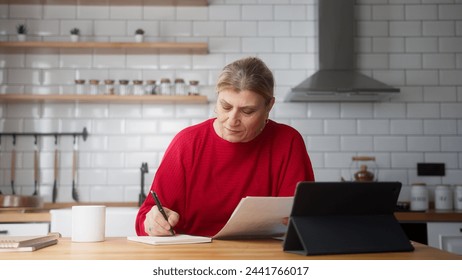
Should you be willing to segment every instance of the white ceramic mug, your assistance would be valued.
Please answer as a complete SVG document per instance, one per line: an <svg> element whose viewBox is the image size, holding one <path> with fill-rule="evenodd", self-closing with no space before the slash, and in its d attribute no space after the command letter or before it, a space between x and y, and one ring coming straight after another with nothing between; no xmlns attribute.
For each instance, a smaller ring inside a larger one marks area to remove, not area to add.
<svg viewBox="0 0 462 280"><path fill-rule="evenodd" d="M98 205L87 205L83 206L72 206L72 242L100 242L105 240L105 233L106 211L106 206Z"/></svg>

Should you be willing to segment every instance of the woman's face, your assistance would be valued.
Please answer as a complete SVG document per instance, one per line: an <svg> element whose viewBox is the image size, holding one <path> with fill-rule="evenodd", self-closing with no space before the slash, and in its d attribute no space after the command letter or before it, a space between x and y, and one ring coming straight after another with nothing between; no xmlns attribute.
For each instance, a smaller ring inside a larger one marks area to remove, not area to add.
<svg viewBox="0 0 462 280"><path fill-rule="evenodd" d="M248 142L255 138L263 129L269 116L269 113L274 103L274 97L268 105L265 104L264 98L260 95L251 91L246 90L238 92L228 89L219 92L216 107L217 119L214 123L214 128L217 134L222 138L230 142Z"/></svg>

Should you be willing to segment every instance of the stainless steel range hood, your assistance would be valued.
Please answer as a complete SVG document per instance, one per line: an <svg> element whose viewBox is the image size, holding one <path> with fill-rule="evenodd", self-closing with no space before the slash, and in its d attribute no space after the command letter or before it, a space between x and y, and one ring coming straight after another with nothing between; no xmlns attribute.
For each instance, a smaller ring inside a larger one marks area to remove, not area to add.
<svg viewBox="0 0 462 280"><path fill-rule="evenodd" d="M354 41L355 32L354 7L354 0L318 0L318 6L319 66L319 70L314 74L293 88L286 98L286 101L294 102L317 101L374 101L383 100L392 96L400 92L399 88L394 88L363 74L358 72L355 68Z"/></svg>

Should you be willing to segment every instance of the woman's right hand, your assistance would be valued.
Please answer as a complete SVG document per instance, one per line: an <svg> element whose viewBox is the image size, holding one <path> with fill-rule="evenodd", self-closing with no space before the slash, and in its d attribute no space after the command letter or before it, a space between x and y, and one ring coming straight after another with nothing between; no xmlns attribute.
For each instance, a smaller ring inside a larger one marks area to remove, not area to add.
<svg viewBox="0 0 462 280"><path fill-rule="evenodd" d="M176 212L165 207L163 207L164 211L168 218L167 222L155 204L151 209L146 215L144 223L144 228L146 233L150 236L162 236L171 235L170 228L174 228L177 223L178 223L179 219L179 214Z"/></svg>

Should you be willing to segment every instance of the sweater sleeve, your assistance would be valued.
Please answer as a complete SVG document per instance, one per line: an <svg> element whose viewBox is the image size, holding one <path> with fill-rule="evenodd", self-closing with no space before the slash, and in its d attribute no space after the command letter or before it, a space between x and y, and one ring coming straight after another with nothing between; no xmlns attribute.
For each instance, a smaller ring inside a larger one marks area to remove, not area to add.
<svg viewBox="0 0 462 280"><path fill-rule="evenodd" d="M184 204L184 190L186 182L185 181L185 173L184 162L188 157L182 151L184 142L181 132L173 140L167 149L160 165L156 172L155 176L150 189L151 190L155 191L164 207L166 207L178 213L182 213ZM139 209L136 219L135 226L136 231L139 236L147 235L144 228L144 222L147 214L155 204L155 202L151 195L148 195L146 199Z"/></svg>
<svg viewBox="0 0 462 280"><path fill-rule="evenodd" d="M292 136L288 145L288 150L286 150L285 162L282 166L281 174L279 178L280 182L278 184L280 188L277 196L293 196L295 192L295 188L298 182L305 181L314 181L315 179L311 161L308 155L306 146L301 135L295 130L293 130Z"/></svg>

